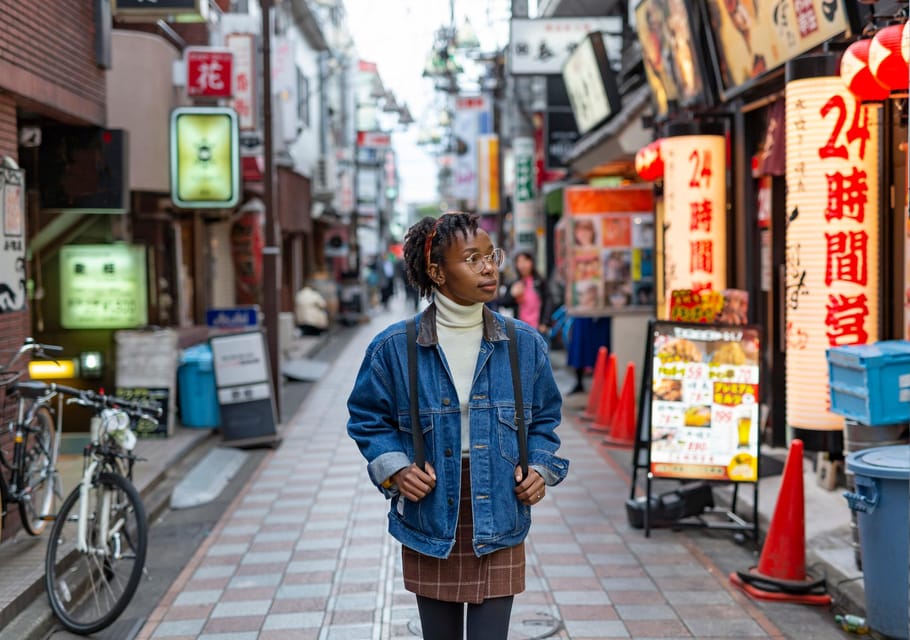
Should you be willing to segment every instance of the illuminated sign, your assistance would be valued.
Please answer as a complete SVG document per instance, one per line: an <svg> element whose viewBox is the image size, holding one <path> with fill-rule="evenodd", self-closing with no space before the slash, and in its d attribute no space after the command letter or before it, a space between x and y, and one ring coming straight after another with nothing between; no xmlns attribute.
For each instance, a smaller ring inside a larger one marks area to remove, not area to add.
<svg viewBox="0 0 910 640"><path fill-rule="evenodd" d="M240 189L240 164L237 116L233 109L217 107L182 107L172 111L170 132L171 154L171 198L176 206L186 208L226 208L234 206L238 202Z"/></svg>
<svg viewBox="0 0 910 640"><path fill-rule="evenodd" d="M566 63L563 72L563 78L579 133L584 134L608 119L621 109L621 100L600 33L591 33L578 44Z"/></svg>
<svg viewBox="0 0 910 640"><path fill-rule="evenodd" d="M141 327L147 324L147 288L145 247L121 244L71 245L62 247L60 251L61 326L66 329L112 329Z"/></svg>
<svg viewBox="0 0 910 640"><path fill-rule="evenodd" d="M726 287L726 196L725 136L721 135L683 135L664 138L660 144L665 166L664 177L664 246L665 300L671 300L670 292L677 289L708 290L720 291Z"/></svg>
<svg viewBox="0 0 910 640"><path fill-rule="evenodd" d="M147 0L111 0L111 14L119 18L124 18L155 22L160 19L174 18L176 22L204 22L208 15L208 0L155 0L151 2Z"/></svg>
<svg viewBox="0 0 910 640"><path fill-rule="evenodd" d="M827 370L826 350L830 347L875 342L879 336L879 197L879 107L861 105L837 75L820 75L812 68L812 77L791 80L789 67L786 88L786 209L787 213L785 274L787 422L794 427L818 430L840 430L844 419L826 410L830 401L827 384L819 384Z"/></svg>

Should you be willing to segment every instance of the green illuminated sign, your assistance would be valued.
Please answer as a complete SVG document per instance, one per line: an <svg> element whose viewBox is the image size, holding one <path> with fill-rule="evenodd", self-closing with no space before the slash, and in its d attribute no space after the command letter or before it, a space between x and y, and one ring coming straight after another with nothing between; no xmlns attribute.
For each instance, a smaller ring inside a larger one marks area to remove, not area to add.
<svg viewBox="0 0 910 640"><path fill-rule="evenodd" d="M233 109L217 107L184 107L173 110L171 117L170 137L171 177L171 198L176 206L186 208L228 208L238 204L240 188L240 163L237 115Z"/></svg>
<svg viewBox="0 0 910 640"><path fill-rule="evenodd" d="M140 327L147 324L147 288L145 247L121 244L103 245L69 245L60 249L61 326L66 329L108 329Z"/></svg>

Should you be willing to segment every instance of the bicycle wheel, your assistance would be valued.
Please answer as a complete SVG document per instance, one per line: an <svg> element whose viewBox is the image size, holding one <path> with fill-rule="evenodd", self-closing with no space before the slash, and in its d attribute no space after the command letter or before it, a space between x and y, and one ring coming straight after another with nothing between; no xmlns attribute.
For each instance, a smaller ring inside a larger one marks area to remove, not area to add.
<svg viewBox="0 0 910 640"><path fill-rule="evenodd" d="M33 430L26 435L23 481L18 506L22 524L27 533L34 536L40 535L44 530L48 521L55 513L55 485L57 480L54 459L56 433L53 415L47 407L39 407L30 426Z"/></svg>
<svg viewBox="0 0 910 640"><path fill-rule="evenodd" d="M81 505L80 488L76 487L65 500L52 528L46 555L45 584L51 607L65 628L74 633L83 635L93 633L112 624L128 605L138 587L146 556L148 528L144 507L135 487L123 477L109 473L100 473L88 494L88 505ZM77 550L78 529L81 513L86 513L86 551Z"/></svg>

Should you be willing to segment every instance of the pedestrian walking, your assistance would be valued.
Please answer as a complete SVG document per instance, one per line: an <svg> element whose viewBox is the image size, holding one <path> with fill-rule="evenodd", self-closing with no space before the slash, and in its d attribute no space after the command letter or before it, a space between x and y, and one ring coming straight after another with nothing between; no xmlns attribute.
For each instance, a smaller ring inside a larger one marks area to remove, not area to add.
<svg viewBox="0 0 910 640"><path fill-rule="evenodd" d="M468 640L506 639L514 595L525 590L524 541L531 525L531 507L543 500L547 489L565 478L569 462L556 454L561 442L555 431L560 423L561 397L553 376L545 342L535 327L507 319L484 305L498 296L498 271L505 257L471 214L454 212L416 222L405 235L404 256L408 280L431 304L414 318L414 325L402 320L381 331L369 344L348 401L348 431L368 463L369 478L390 502L388 530L401 544L405 588L416 594L423 635L428 640L462 640L466 626ZM409 362L416 364L418 426L412 418ZM517 349L510 355L510 341Z"/></svg>
<svg viewBox="0 0 910 640"><path fill-rule="evenodd" d="M542 333L548 333L553 307L547 282L537 270L533 255L527 251L520 251L515 256L514 261L517 277L508 284L499 300L499 306L511 308L514 316L537 328Z"/></svg>

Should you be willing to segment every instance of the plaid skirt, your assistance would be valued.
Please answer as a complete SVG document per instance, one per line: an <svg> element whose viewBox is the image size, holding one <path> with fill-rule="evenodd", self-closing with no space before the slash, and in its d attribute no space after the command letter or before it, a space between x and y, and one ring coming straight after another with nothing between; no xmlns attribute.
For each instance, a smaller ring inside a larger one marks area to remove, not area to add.
<svg viewBox="0 0 910 640"><path fill-rule="evenodd" d="M473 526L469 462L466 457L462 463L460 505L454 547L447 559L439 559L421 554L407 547L402 547L403 576L405 588L417 595L447 602L480 603L485 599L515 595L525 590L525 558L524 543L479 557L475 555L472 544Z"/></svg>

